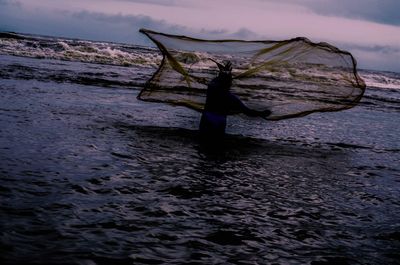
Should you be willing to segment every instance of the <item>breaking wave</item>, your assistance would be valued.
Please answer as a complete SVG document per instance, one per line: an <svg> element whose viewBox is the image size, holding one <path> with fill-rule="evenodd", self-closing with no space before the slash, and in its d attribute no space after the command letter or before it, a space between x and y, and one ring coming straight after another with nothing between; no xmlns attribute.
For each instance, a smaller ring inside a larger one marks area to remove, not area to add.
<svg viewBox="0 0 400 265"><path fill-rule="evenodd" d="M47 37L42 37L16 34L12 33L0 33L0 54L38 58L45 59L54 59L85 62L90 63L108 64L124 66L141 65L152 65L156 66L161 60L161 55L158 54L155 49L148 47L142 47L133 45L105 42L97 42L81 40Z"/></svg>
<svg viewBox="0 0 400 265"><path fill-rule="evenodd" d="M156 48L125 44L118 43L102 42L74 39L60 38L23 34L8 32L0 32L0 54L5 55L10 55L44 59L54 59L92 63L116 65L123 66L148 66L156 68L162 59L162 56ZM368 87L391 89L400 89L400 73L386 72L364 70L358 71ZM204 68L209 67L208 63Z"/></svg>

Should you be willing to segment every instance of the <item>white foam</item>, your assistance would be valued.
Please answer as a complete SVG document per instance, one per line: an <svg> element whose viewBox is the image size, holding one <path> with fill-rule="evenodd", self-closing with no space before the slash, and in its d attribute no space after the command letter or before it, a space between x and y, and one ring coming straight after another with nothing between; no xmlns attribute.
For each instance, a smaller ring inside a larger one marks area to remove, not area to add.
<svg viewBox="0 0 400 265"><path fill-rule="evenodd" d="M139 48L125 44L121 44L101 42L82 41L63 39L56 39L41 37L38 38L20 39L14 39L6 38L0 39L0 54L2 54L40 58L66 60L79 61L83 62L109 64L126 66L135 65L145 65L155 67L159 65L162 58L160 54L154 49L149 49ZM400 74L380 72L365 71L361 71L361 76L369 87L396 89L400 89ZM208 59L210 55L206 52L195 52L193 53L201 59L195 66L191 66L199 69L208 69L214 65L212 61ZM298 71L313 71L313 76L318 77L325 77L327 72L322 69L318 73L317 69L311 69L305 68ZM221 60L231 60L225 54ZM334 78L334 73L330 73L330 78ZM240 64L238 61L234 63Z"/></svg>
<svg viewBox="0 0 400 265"><path fill-rule="evenodd" d="M133 46L124 45L124 47L118 44L110 43L83 41L44 39L27 39L22 40L10 39L0 39L0 54L4 54L40 58L79 61L91 63L100 63L126 66L133 65L150 65L156 67L161 60L161 56L156 51L146 50L146 52L138 50ZM126 51L120 50L124 48L128 50Z"/></svg>
<svg viewBox="0 0 400 265"><path fill-rule="evenodd" d="M366 83L367 87L385 88L394 89L400 89L400 74L396 79L394 72L393 74L379 73L363 73L362 76L363 79ZM392 75L390 76L387 75Z"/></svg>

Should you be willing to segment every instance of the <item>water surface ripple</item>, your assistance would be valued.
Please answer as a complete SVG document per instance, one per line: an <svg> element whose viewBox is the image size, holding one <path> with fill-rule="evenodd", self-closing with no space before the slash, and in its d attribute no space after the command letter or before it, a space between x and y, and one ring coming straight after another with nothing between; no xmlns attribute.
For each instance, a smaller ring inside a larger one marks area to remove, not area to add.
<svg viewBox="0 0 400 265"><path fill-rule="evenodd" d="M196 139L199 114L187 109L136 101L139 88L127 89L131 84L80 82L83 72L105 73L95 77L114 81L112 73L120 73L123 81L136 72L135 68L57 61L46 69L46 64L22 57L2 56L0 111L0 264L314 264L398 264L400 245L399 161L400 157L398 104L394 100L388 105L375 98L399 98L399 91L370 90L361 105L349 111L311 115L307 117L275 123L234 117L229 119L228 138L217 146L204 146ZM138 67L138 83L143 83L152 70ZM65 64L65 82L47 76L61 74L61 64ZM41 70L30 76L17 65Z"/></svg>

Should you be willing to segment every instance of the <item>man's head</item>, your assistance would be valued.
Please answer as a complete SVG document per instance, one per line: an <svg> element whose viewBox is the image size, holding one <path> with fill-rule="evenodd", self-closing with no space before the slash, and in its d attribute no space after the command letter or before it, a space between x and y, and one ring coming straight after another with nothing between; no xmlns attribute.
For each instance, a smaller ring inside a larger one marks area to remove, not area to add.
<svg viewBox="0 0 400 265"><path fill-rule="evenodd" d="M229 61L227 61L224 66L221 64L216 62L220 71L218 76L222 79L223 84L226 85L224 88L228 89L231 87L232 83L232 63Z"/></svg>

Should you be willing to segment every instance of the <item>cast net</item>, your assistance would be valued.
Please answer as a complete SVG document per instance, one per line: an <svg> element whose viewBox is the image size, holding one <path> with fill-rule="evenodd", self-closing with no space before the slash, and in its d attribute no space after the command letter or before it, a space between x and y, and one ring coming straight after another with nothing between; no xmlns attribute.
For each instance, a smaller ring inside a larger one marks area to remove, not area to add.
<svg viewBox="0 0 400 265"><path fill-rule="evenodd" d="M276 120L303 116L315 112L337 111L353 107L359 102L365 90L365 83L357 74L355 58L348 52L343 51L327 43L313 43L305 38L297 38L281 41L204 40L167 34L141 29L157 46L163 54L163 59L158 69L139 94L138 98L145 101L161 102L188 107L198 111L203 111L206 98L207 85L217 75L219 70L213 60L219 62L231 61L233 66L233 83L230 91L240 98L242 102L250 108L257 110L268 109L273 113L265 119Z"/></svg>

